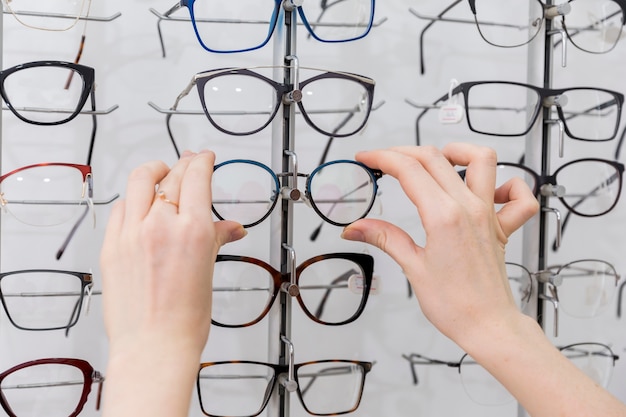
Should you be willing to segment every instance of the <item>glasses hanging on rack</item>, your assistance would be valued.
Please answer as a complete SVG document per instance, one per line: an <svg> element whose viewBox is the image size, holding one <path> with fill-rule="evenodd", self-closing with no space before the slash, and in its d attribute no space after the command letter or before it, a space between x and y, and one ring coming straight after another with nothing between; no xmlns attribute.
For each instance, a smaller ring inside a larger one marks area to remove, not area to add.
<svg viewBox="0 0 626 417"><path fill-rule="evenodd" d="M0 300L11 323L18 329L36 331L65 329L66 332L78 322L83 305L85 295L87 295L87 307L91 296L97 292L92 290L93 284L93 276L89 273L59 270L39 269L31 270L22 270L0 273Z"/></svg>
<svg viewBox="0 0 626 417"><path fill-rule="evenodd" d="M467 18L468 13L464 12L458 17L450 15L457 5L466 2L462 0L455 0L435 16L427 16L410 7L410 12L417 17L428 22L420 34L420 51L421 73L425 74L424 41L425 32L437 22L445 22L475 25L482 39L492 46L506 48L520 47L529 43L540 33L546 19L554 20L554 28L548 35L560 35L553 45L563 44L562 65L566 66L566 55L565 40L569 40L575 47L585 52L596 54L607 53L614 49L622 35L622 30L626 20L626 0L569 0L557 5L547 5L539 0L531 0L512 2L503 2L496 0L468 0L469 9L474 19Z"/></svg>
<svg viewBox="0 0 626 417"><path fill-rule="evenodd" d="M63 61L37 61L22 64L0 71L0 93L8 109L17 117L24 122L35 125L44 126L58 125L67 123L80 114L87 114L92 116L92 129L86 165L90 165L97 131L97 115L110 113L119 107L115 105L103 111L96 110L95 87L95 70L90 67ZM65 88L67 79L75 76L79 81ZM91 110L83 110L89 96L91 105Z"/></svg>
<svg viewBox="0 0 626 417"><path fill-rule="evenodd" d="M297 173L297 166L293 172L276 174L264 164L249 160L230 160L216 165L212 179L212 211L221 220L234 220L246 227L255 226L267 218L275 207L279 197L283 195L294 201L303 201L312 207L317 214L325 221L336 226L345 226L367 215L372 207L378 190L377 181L382 175L381 171L371 169L356 161L342 160L328 162L318 167L310 174ZM289 187L280 188L279 177L292 178L293 184ZM301 193L297 188L298 178L306 178L305 192Z"/></svg>
<svg viewBox="0 0 626 417"><path fill-rule="evenodd" d="M223 327L246 327L257 323L267 315L281 290L296 298L304 313L312 320L318 323L331 326L348 324L356 320L364 310L371 289L374 260L370 255L355 253L331 253L310 258L295 268L295 259L290 260L294 270L284 274L261 260L245 256L217 255L213 282L213 303L212 324Z"/></svg>
<svg viewBox="0 0 626 417"><path fill-rule="evenodd" d="M543 283L547 289L548 294L539 294L539 298L552 303L554 310L554 336L558 336L559 311L562 310L572 317L583 318L591 318L603 313L612 301L618 286L620 276L612 265L605 261L593 259L583 259L560 265L549 266L545 270L534 272L519 264L507 262L506 264L509 280L536 281Z"/></svg>
<svg viewBox="0 0 626 417"><path fill-rule="evenodd" d="M23 363L0 373L0 404L9 417L19 417L39 415L59 415L72 417L79 415L87 401L93 383L99 384L96 407L99 411L101 393L104 381L104 377L85 360L69 358L46 358Z"/></svg>
<svg viewBox="0 0 626 417"><path fill-rule="evenodd" d="M201 363L197 379L197 390L202 412L209 417L224 417L228 416L253 417L263 412L267 405L277 383L289 393L296 392L304 409L311 415L328 416L350 413L356 410L360 403L366 376L372 368L374 362L335 359L315 361L296 364L293 345L287 337L281 335L281 340L287 347L287 359L285 364L276 364L252 361L225 361Z"/></svg>
<svg viewBox="0 0 626 417"><path fill-rule="evenodd" d="M471 357L466 352L459 361L449 361L434 359L418 353L402 354L409 363L414 385L419 385L417 366L422 365L444 365L448 367L457 369L464 389L468 396L476 403L484 405L501 405L513 401L514 397L488 372ZM566 357L576 366L601 386L606 387L610 381L615 363L620 357L615 355L609 346L601 343L585 342L558 347L562 354Z"/></svg>
<svg viewBox="0 0 626 417"><path fill-rule="evenodd" d="M153 9L149 10L158 17L157 28L163 57L167 56L160 23L165 20L191 22L197 40L205 50L215 53L236 53L256 50L266 45L271 38L279 21L281 8L296 9L305 28L312 37L321 42L333 43L354 41L366 37L373 25L375 0L336 0L332 1L274 0L273 5L255 0L224 1L188 0L181 0L164 13L160 13ZM189 17L185 18L178 17L174 13L184 7L188 9ZM246 24L246 34L242 35L241 24Z"/></svg>
<svg viewBox="0 0 626 417"><path fill-rule="evenodd" d="M618 92L600 88L588 87L578 87L555 89L542 88L522 83L503 81L476 81L451 85L450 91L429 105L423 106L407 100L409 104L423 109L416 119L416 138L418 146L421 140L419 126L421 120L430 109L439 109L442 123L458 123L464 116L469 127L473 132L492 136L513 137L524 136L531 130L544 108L554 109L555 117L543 121L546 123L559 125L559 155L563 154L564 135L577 140L595 142L613 140L617 135L621 118L624 95ZM463 94L463 104L455 102L458 94Z"/></svg>
<svg viewBox="0 0 626 417"><path fill-rule="evenodd" d="M228 68L206 71L195 75L187 86L178 96L175 102L167 111L150 102L149 106L166 115L166 126L175 151L179 154L171 124L172 116L176 114L204 114L212 125L223 133L236 136L252 135L265 129L277 115L281 105L297 104L297 114L301 115L307 124L316 131L331 138L352 136L363 129L366 125L372 110L380 107L382 103L373 106L373 99L375 83L371 78L351 73L336 71L329 71L305 67L300 67L296 65L295 71L296 75L293 84L280 83L252 70L284 68L280 67ZM193 111L179 110L179 105L182 99L187 96L195 85L203 111ZM301 75L309 72L315 74L303 81L299 81Z"/></svg>

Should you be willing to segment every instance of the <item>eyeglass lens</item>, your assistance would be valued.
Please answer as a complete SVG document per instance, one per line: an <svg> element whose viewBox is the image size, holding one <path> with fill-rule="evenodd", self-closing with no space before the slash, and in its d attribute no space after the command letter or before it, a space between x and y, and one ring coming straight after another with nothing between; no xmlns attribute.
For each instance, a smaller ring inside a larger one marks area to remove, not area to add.
<svg viewBox="0 0 626 417"><path fill-rule="evenodd" d="M477 132L493 135L510 136L519 136L527 133L534 123L541 105L542 98L538 92L523 85L494 82L471 85L467 92L467 117L470 128ZM619 104L614 95L606 91L590 88L574 88L566 91L557 98L558 105L564 114L563 122L570 136L581 140L609 140L615 136L620 117Z"/></svg>
<svg viewBox="0 0 626 417"><path fill-rule="evenodd" d="M11 321L17 327L28 330L45 330L67 328L75 324L82 304L83 290L83 282L78 276L57 271L21 271L0 276L0 294L7 313Z"/></svg>
<svg viewBox="0 0 626 417"><path fill-rule="evenodd" d="M520 265L507 262L506 265L507 274L515 302L520 310L524 308L532 295L532 280L528 271Z"/></svg>
<svg viewBox="0 0 626 417"><path fill-rule="evenodd" d="M219 218L237 221L245 226L252 226L266 218L275 205L279 193L278 178L267 166L243 160L226 162L216 166L212 181L213 205L214 212ZM376 185L375 180L371 173L360 164L349 161L333 161L320 166L308 177L307 184L308 197L315 210L324 220L337 225L346 225L363 217L369 212L374 201Z"/></svg>
<svg viewBox="0 0 626 417"><path fill-rule="evenodd" d="M70 119L72 114L79 109L85 86L84 82L73 82L66 86L69 74L74 73L75 80L82 80L82 75L69 67L63 66L45 65L39 66L26 67L9 74L4 80L3 87L6 95L6 99L21 118L35 123L50 124L61 123Z"/></svg>
<svg viewBox="0 0 626 417"><path fill-rule="evenodd" d="M616 203L621 191L620 174L616 167L603 160L579 160L567 164L558 169L556 173L556 184L565 188L565 194L560 198L567 208L577 214L585 216L597 216L608 212ZM535 177L523 168L516 166L499 164L497 172L497 187L514 177L525 179L531 189L538 191Z"/></svg>
<svg viewBox="0 0 626 417"><path fill-rule="evenodd" d="M270 1L261 2L257 0L240 0L224 2L204 1L193 1L192 12L194 28L199 39L206 48L218 52L231 52L255 49L265 44L271 38L283 1L274 1L273 7ZM306 16L309 28L319 40L329 42L348 41L362 36L368 31L373 12L371 0L341 0L330 3L311 1L302 6L302 13ZM248 36L241 36L240 29L236 23L241 21L256 22L247 28Z"/></svg>
<svg viewBox="0 0 626 417"><path fill-rule="evenodd" d="M349 259L320 257L299 271L298 284L302 306L306 312L325 324L338 324L351 319L359 312L364 296L363 281L365 273L359 264ZM276 290L272 273L279 273L253 262L249 262L244 258L233 260L218 261L215 266L213 285L213 296L212 319L216 322L229 326L241 326L250 324L259 320L266 314L275 297Z"/></svg>
<svg viewBox="0 0 626 417"><path fill-rule="evenodd" d="M562 18L570 41L578 48L585 51L593 53L603 53L611 51L615 46L620 38L623 29L624 15L619 3L615 1L577 0L572 2L571 11Z"/></svg>
<svg viewBox="0 0 626 417"><path fill-rule="evenodd" d="M611 378L614 366L614 354L608 346L598 343L581 343L559 349L575 365L597 383L603 387L607 387Z"/></svg>
<svg viewBox="0 0 626 417"><path fill-rule="evenodd" d="M87 12L86 0L47 0L43 1L21 0L4 0L5 8L11 12L20 23L28 27L38 29L54 31L63 31L71 29L76 23L79 17ZM45 15L60 15L70 17L77 17L74 20L65 18L51 18Z"/></svg>
<svg viewBox="0 0 626 417"><path fill-rule="evenodd" d="M541 30L544 17L544 9L542 3L538 0L511 2L504 2L497 0L474 0L475 16L476 24L482 38L487 42L493 45L503 47L514 47L524 45L534 38Z"/></svg>
<svg viewBox="0 0 626 417"><path fill-rule="evenodd" d="M87 203L85 194L83 195L84 185L81 171L71 166L61 165L39 165L20 170L4 178L0 184L0 190L3 206L18 220L26 224L37 226L52 226L62 224L76 217L82 210Z"/></svg>
<svg viewBox="0 0 626 417"><path fill-rule="evenodd" d="M6 402L17 416L21 417L50 416L66 417L73 414L80 403L85 383L85 376L78 367L67 364L55 363L45 363L25 367L7 375L1 383L0 389ZM55 414L50 414L53 409Z"/></svg>
<svg viewBox="0 0 626 417"><path fill-rule="evenodd" d="M230 362L201 367L198 378L198 385L203 413L212 416L235 416L240 417L257 415L263 410L271 394L276 377L274 368L262 363ZM347 412L354 409L360 401L365 373L361 366L347 361L323 361L315 363L297 365L296 376L301 401L310 414L327 415Z"/></svg>
<svg viewBox="0 0 626 417"><path fill-rule="evenodd" d="M480 365L469 355L465 355L462 359L460 364L459 371L463 387L469 397L478 404L489 405L500 405L505 404L513 400L512 395L486 370Z"/></svg>
<svg viewBox="0 0 626 417"><path fill-rule="evenodd" d="M605 262L597 260L583 260L570 263L561 267L555 271L563 280L562 284L557 287L559 296L559 307L571 316L581 318L595 317L605 311L611 303L617 288L617 274L613 266Z"/></svg>
<svg viewBox="0 0 626 417"><path fill-rule="evenodd" d="M218 129L233 135L246 135L255 133L266 127L274 117L281 99L273 82L266 78L250 72L227 72L206 80L200 79L198 83L199 93L209 119ZM330 136L346 136L354 134L363 127L369 114L371 99L369 91L355 79L329 73L328 75L301 82L302 96L301 107L305 113L306 121L316 129Z"/></svg>

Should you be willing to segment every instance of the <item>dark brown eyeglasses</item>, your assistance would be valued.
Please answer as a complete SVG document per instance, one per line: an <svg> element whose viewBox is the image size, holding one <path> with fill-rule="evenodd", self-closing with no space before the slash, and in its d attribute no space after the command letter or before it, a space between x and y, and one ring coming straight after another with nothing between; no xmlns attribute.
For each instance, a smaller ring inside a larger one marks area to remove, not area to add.
<svg viewBox="0 0 626 417"><path fill-rule="evenodd" d="M31 415L47 415L53 412L57 415L77 416L82 410L87 400L93 383L99 383L96 407L99 411L101 393L104 377L85 360L69 358L46 358L27 362L13 367L0 374L0 404L9 417L21 417Z"/></svg>
<svg viewBox="0 0 626 417"><path fill-rule="evenodd" d="M222 327L247 327L259 322L270 310L278 294L282 291L296 298L303 311L311 320L324 325L344 325L357 319L364 310L371 287L374 263L373 257L367 254L351 253L334 253L318 256L308 259L290 272L282 273L259 259L244 256L218 255L213 280L213 296L212 323Z"/></svg>

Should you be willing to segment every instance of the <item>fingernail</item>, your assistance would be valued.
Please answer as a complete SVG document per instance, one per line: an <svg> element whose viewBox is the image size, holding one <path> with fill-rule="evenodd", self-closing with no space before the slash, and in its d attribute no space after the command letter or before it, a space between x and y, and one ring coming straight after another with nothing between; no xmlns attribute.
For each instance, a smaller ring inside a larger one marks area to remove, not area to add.
<svg viewBox="0 0 626 417"><path fill-rule="evenodd" d="M242 226L232 231L231 236L231 241L234 241L239 240L247 236L248 232L243 226Z"/></svg>
<svg viewBox="0 0 626 417"><path fill-rule="evenodd" d="M348 228L345 228L340 237L346 240L357 241L361 241L361 242L365 241L365 237L362 232Z"/></svg>

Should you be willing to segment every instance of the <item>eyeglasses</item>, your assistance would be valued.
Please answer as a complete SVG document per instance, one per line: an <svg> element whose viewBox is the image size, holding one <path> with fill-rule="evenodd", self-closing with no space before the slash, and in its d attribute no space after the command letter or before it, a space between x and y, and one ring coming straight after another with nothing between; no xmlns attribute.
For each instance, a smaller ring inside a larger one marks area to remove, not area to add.
<svg viewBox="0 0 626 417"><path fill-rule="evenodd" d="M60 125L72 120L81 113L89 96L91 96L91 111L87 112L92 118L92 127L87 164L88 166L91 161L97 128L95 92L95 69L86 66L62 61L36 61L22 64L0 71L0 93L9 110L23 122L41 126ZM74 75L82 82L68 84L68 74L70 80ZM108 112L117 108L113 107Z"/></svg>
<svg viewBox="0 0 626 417"><path fill-rule="evenodd" d="M3 4L6 10L21 24L29 28L50 31L66 31L73 28L83 16L88 16L91 5L91 0L68 1L58 0L47 0L44 2L37 2L34 6L32 1L26 0L3 0Z"/></svg>
<svg viewBox="0 0 626 417"><path fill-rule="evenodd" d="M325 221L336 226L345 226L367 215L372 207L378 190L377 180L383 176L381 171L371 169L358 161L344 160L331 161L317 167L310 175L298 173L295 165L293 172L276 174L267 166L259 162L248 160L229 160L215 166L212 181L212 211L221 220L234 220L246 227L255 226L267 218L275 207L279 196L284 195L294 201L303 201L312 207L317 214ZM279 177L287 177L292 179L292 188L279 186ZM306 177L306 182L304 196L297 188L298 177Z"/></svg>
<svg viewBox="0 0 626 417"><path fill-rule="evenodd" d="M196 74L186 88L179 95L170 110L176 111L180 100L188 94L195 84L205 114L214 127L224 133L237 136L250 135L258 132L267 127L276 115L281 104L297 103L305 122L320 134L336 137L345 137L353 135L364 127L369 117L372 107L375 82L370 78L355 74L343 72L336 72L300 67L294 71L309 70L322 73L303 81L296 81L292 84L279 83L250 69L236 68L217 69ZM169 127L170 112L166 120Z"/></svg>
<svg viewBox="0 0 626 417"><path fill-rule="evenodd" d="M160 25L161 19L171 19L170 15L183 7L188 9L195 34L201 46L207 51L217 53L237 53L259 49L266 45L274 32L278 22L281 9L292 10L296 9L305 27L311 36L319 41L329 43L346 42L361 39L369 33L373 23L375 0L339 0L330 2L326 0L305 2L274 0L273 9L268 8L267 2L261 3L256 0L241 0L236 2L224 1L218 2L202 0L181 0L162 15L155 13L159 18L158 32L164 57L165 49ZM241 23L248 23L245 37L241 33ZM270 13L269 22L266 18ZM312 17L311 21L307 16Z"/></svg>
<svg viewBox="0 0 626 417"><path fill-rule="evenodd" d="M99 383L98 396L95 409L99 409L100 399L104 377L85 360L64 358L48 358L26 362L11 368L0 374L0 404L9 417L20 417L51 414L75 417L81 412L87 400L93 383Z"/></svg>
<svg viewBox="0 0 626 417"><path fill-rule="evenodd" d="M202 411L205 415L213 417L223 417L227 416L250 417L257 416L265 409L277 382L283 385L290 392L296 391L305 410L312 415L325 416L349 413L357 409L361 399L366 375L371 369L374 363L348 360L322 360L288 365L281 365L251 361L229 361L201 363L197 380L197 389Z"/></svg>
<svg viewBox="0 0 626 417"><path fill-rule="evenodd" d="M489 373L470 356L466 353L456 362L435 359L416 353L407 354L401 356L409 362L414 385L419 385L419 380L416 365L444 365L457 369L464 389L468 396L476 403L486 405L502 405L513 400L512 395ZM591 342L571 344L567 346L559 347L560 352L569 359L576 366L598 383L604 387L608 386L615 363L620 357L615 355L609 346L600 343Z"/></svg>
<svg viewBox="0 0 626 417"><path fill-rule="evenodd" d="M91 273L43 269L33 269L31 270L22 270L0 273L0 300L10 321L16 328L24 330L51 330L64 329L68 330L77 323L82 309L85 294L92 295L93 278Z"/></svg>
<svg viewBox="0 0 626 417"><path fill-rule="evenodd" d="M527 282L533 278L542 283L546 284L550 294L539 294L539 297L552 303L554 310L554 333L557 334L558 326L559 308L571 316L581 318L590 318L598 315L605 311L612 300L616 291L620 276L612 265L605 261L593 259L583 259L560 265L549 266L546 270L531 272L524 266L510 262L506 263L508 276Z"/></svg>
<svg viewBox="0 0 626 417"><path fill-rule="evenodd" d="M557 119L544 120L544 123L558 124L561 134L560 139L562 144L563 132L573 139L588 141L608 141L616 137L620 122L624 95L610 90L586 87L578 87L559 89L548 89L520 83L500 81L478 81L462 83L452 88L450 92L434 102L433 106L450 99L462 92L464 99L463 107L454 103L444 107L440 115L442 122L458 122L465 113L470 130L485 135L509 137L526 135L536 122L543 108L556 108ZM420 140L419 129L419 122L430 108L426 108L417 116L416 129L418 145Z"/></svg>
<svg viewBox="0 0 626 417"><path fill-rule="evenodd" d="M57 253L57 259L59 259L93 204L93 187L91 166L86 165L51 162L25 166L0 176L0 205L5 212L9 212L18 220L23 223L34 226L54 226L62 224L77 216L77 219L64 242ZM92 211L95 225L95 211Z"/></svg>
<svg viewBox="0 0 626 417"><path fill-rule="evenodd" d="M600 2L593 0L570 0L558 5L547 5L539 0L531 0L523 2L505 3L495 0L468 0L469 6L474 18L473 20L461 18L449 18L445 16L464 0L455 0L434 17L427 17L412 9L411 13L418 17L429 21L420 34L420 51L421 73L425 73L424 58L424 33L437 21L474 24L483 40L493 46L507 48L519 47L528 44L539 34L545 19L553 20L559 18L561 28L550 34L561 34L561 39L568 38L575 47L583 51L596 54L607 53L614 49L621 36L622 29L625 23L626 5L625 0L612 0Z"/></svg>
<svg viewBox="0 0 626 417"><path fill-rule="evenodd" d="M277 297L278 293L282 291L296 298L303 311L311 320L324 325L342 325L352 322L358 318L364 310L371 287L374 261L370 255L355 253L331 253L310 258L295 268L295 261L291 262L293 271L282 273L261 260L245 256L217 255L213 282L213 303L212 324L223 327L246 327L257 323L267 315Z"/></svg>

